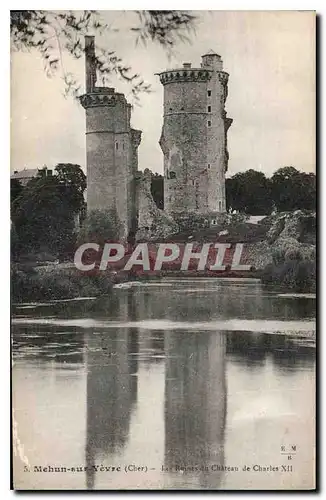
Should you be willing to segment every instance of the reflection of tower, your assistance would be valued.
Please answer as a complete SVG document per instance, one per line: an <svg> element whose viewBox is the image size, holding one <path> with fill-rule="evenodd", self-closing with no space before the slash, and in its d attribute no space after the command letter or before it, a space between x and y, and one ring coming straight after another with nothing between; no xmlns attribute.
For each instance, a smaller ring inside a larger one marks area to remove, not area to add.
<svg viewBox="0 0 326 500"><path fill-rule="evenodd" d="M96 86L96 63L94 37L86 36L85 41L86 65L86 93L79 99L86 111L86 139L87 161L87 210L106 210L115 209L123 226L123 236L127 235L130 230L134 229L136 216L135 193L136 186L135 179L138 166L138 148L141 138L141 131L132 129L130 125L131 107L127 102L123 94L117 92L112 88Z"/></svg>
<svg viewBox="0 0 326 500"><path fill-rule="evenodd" d="M131 411L137 397L137 379L134 375L138 369L136 356L138 333L135 329L120 328L97 333L89 333L87 343L87 432L86 445L87 489L93 489L95 481L95 472L92 467L100 456L103 460L107 455L113 455L126 445L128 439ZM134 307L131 303L132 297L128 295L125 302L120 304L126 319L133 316Z"/></svg>
<svg viewBox="0 0 326 500"><path fill-rule="evenodd" d="M168 487L178 487L180 480L180 487L188 481L188 487L215 488L219 486L222 474L221 470L212 470L211 466L224 466L224 434L226 414L226 403L227 395L225 375L225 339L223 334L213 333L207 333L172 332L166 334L165 350L166 354L165 413L165 466L175 471L177 467L199 468L194 472L189 470L181 475L177 473L173 476L174 483Z"/></svg>
<svg viewBox="0 0 326 500"><path fill-rule="evenodd" d="M202 57L201 68L192 68L190 63L184 63L183 68L163 71L160 75L160 80L164 87L164 121L160 143L164 156L164 206L167 211L173 211L196 210L200 212L222 212L226 211L225 200L225 174L228 165L227 132L233 120L226 117L225 104L227 96L228 73L223 70L223 63L220 56L212 51Z"/></svg>

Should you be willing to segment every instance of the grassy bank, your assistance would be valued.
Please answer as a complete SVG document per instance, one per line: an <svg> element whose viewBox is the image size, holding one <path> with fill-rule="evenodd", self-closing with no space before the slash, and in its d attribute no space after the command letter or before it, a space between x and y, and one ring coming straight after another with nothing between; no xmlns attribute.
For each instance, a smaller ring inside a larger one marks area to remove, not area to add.
<svg viewBox="0 0 326 500"><path fill-rule="evenodd" d="M177 278L196 278L200 277L231 278L260 278L263 284L271 285L283 290L308 293L316 291L316 264L315 260L300 259L297 255L290 259L278 256L273 257L273 263L269 264L262 270L254 270L238 272L227 270L219 273L206 271L199 272L195 270L191 271L165 271L145 273L131 273L121 272L115 273L101 272L91 275L79 272L73 267L50 266L45 269L18 265L12 265L11 272L11 297L13 302L29 302L67 299L79 297L100 296L111 294L114 284L132 280L158 280L165 277Z"/></svg>
<svg viewBox="0 0 326 500"><path fill-rule="evenodd" d="M262 272L260 276L263 283L270 285L289 291L311 293L316 292L316 260L289 259L282 262L275 262L268 264Z"/></svg>
<svg viewBox="0 0 326 500"><path fill-rule="evenodd" d="M45 272L32 268L17 266L12 266L11 271L11 298L13 302L19 302L42 301L64 299L87 296L98 296L107 294L111 292L114 282L113 277L105 272L98 275L90 275L79 273L74 269L55 269Z"/></svg>

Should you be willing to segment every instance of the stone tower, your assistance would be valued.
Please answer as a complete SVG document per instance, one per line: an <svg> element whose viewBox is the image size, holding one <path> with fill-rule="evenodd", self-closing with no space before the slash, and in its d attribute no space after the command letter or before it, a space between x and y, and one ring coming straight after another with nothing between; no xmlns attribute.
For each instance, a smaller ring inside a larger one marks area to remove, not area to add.
<svg viewBox="0 0 326 500"><path fill-rule="evenodd" d="M95 40L93 36L85 36L85 47L86 93L79 99L86 112L87 192L87 211L115 209L123 227L122 237L126 237L131 231L135 232L137 223L136 194L136 174L138 167L138 149L141 139L141 131L132 129L130 125L131 105L127 103L125 96L112 88L96 86Z"/></svg>
<svg viewBox="0 0 326 500"><path fill-rule="evenodd" d="M165 71L159 74L160 80L164 87L164 119L160 145L164 155L164 208L169 212L196 211L201 213L216 212L222 212L226 211L225 196L225 174L228 165L227 132L233 120L226 117L225 104L227 96L228 73L223 70L223 64L220 56L211 51L202 56L201 68L192 68L190 63L184 63L183 68Z"/></svg>

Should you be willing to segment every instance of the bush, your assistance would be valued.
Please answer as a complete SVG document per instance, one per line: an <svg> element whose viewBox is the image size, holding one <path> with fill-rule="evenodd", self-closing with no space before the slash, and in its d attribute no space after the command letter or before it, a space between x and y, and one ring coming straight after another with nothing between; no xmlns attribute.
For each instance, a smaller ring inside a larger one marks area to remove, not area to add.
<svg viewBox="0 0 326 500"><path fill-rule="evenodd" d="M92 242L103 246L106 241L117 241L122 233L122 225L117 215L116 211L112 209L113 210L94 210L89 212L80 230L77 240L77 246L87 242Z"/></svg>
<svg viewBox="0 0 326 500"><path fill-rule="evenodd" d="M314 292L316 289L316 260L289 259L277 264L274 262L266 266L261 275L262 282L266 284L274 285L298 292Z"/></svg>
<svg viewBox="0 0 326 500"><path fill-rule="evenodd" d="M285 250L280 248L276 248L272 253L272 257L273 263L275 266L279 266L285 262Z"/></svg>
<svg viewBox="0 0 326 500"><path fill-rule="evenodd" d="M111 290L113 281L111 275L102 272L101 275L94 275L80 274L75 271L60 270L56 270L45 272L38 272L33 269L27 269L21 270L14 266L11 268L11 299L15 302L54 300L66 299L84 296L96 296L108 294Z"/></svg>

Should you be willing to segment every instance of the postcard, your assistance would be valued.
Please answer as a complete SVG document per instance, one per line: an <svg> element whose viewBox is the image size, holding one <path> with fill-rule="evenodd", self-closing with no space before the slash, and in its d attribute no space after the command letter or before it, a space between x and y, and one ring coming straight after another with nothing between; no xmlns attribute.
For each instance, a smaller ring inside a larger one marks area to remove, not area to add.
<svg viewBox="0 0 326 500"><path fill-rule="evenodd" d="M12 488L16 490L219 490L316 490L316 177L315 173L316 111L316 13L312 11L24 11L11 11L11 192Z"/></svg>

